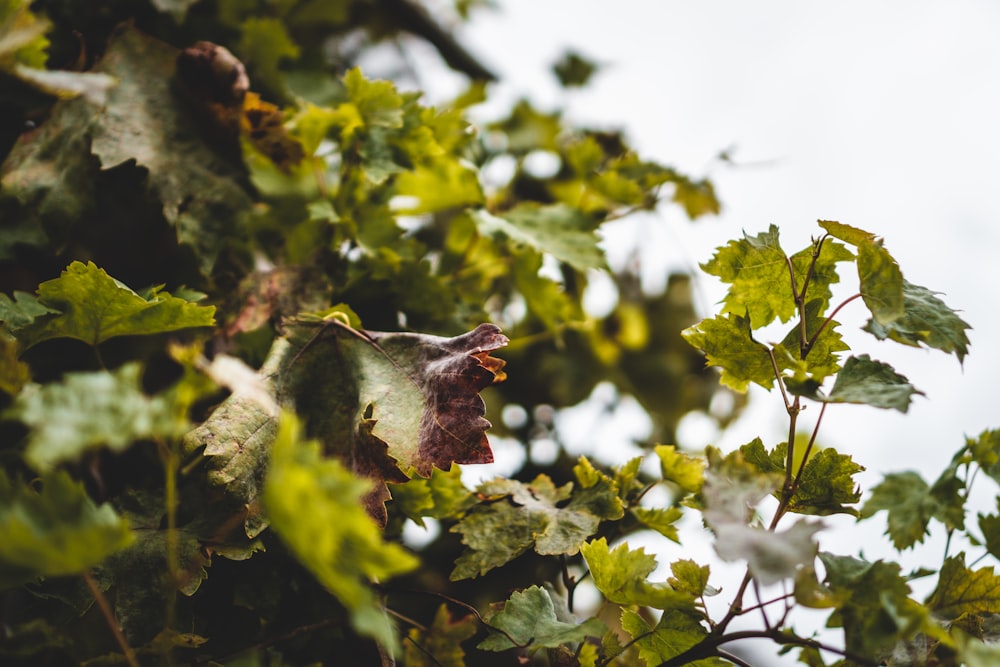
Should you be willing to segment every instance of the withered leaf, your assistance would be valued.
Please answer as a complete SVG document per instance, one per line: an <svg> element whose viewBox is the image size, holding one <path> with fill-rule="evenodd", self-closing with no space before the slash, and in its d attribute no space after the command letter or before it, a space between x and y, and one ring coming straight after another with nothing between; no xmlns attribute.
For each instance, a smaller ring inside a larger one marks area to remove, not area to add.
<svg viewBox="0 0 1000 667"><path fill-rule="evenodd" d="M503 378L504 361L489 355L508 341L495 325L484 324L465 334L451 338L409 333L359 331L335 320L301 320L289 326L284 337L277 339L260 371L281 407L293 408L306 423L308 437L322 442L325 453L344 462L351 470L377 482L364 502L369 514L382 524L387 520L384 502L391 497L384 483L405 481L413 473L428 478L435 467L448 471L453 463L488 463L494 458L484 431L490 427L479 391ZM228 398L208 420L185 437L189 452L204 446L209 462L210 478L231 500L257 508L260 485L274 433L276 416L238 395ZM246 524L248 531L261 531L263 519L252 508Z"/></svg>

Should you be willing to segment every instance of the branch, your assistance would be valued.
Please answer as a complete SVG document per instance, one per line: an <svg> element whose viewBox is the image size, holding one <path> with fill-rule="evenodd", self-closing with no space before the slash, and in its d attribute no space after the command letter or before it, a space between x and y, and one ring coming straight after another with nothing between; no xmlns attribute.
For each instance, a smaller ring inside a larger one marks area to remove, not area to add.
<svg viewBox="0 0 1000 667"><path fill-rule="evenodd" d="M135 652L129 645L122 631L106 598L94 578L89 572L85 572L82 576L99 609L121 650L127 663L131 667L139 667Z"/></svg>

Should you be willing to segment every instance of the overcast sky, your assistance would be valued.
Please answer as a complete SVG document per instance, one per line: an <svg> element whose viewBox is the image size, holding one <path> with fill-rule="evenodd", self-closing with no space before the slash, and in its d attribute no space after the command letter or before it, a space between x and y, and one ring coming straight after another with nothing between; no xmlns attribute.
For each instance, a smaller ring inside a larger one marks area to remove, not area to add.
<svg viewBox="0 0 1000 667"><path fill-rule="evenodd" d="M837 220L882 235L908 280L935 290L972 325L970 353L963 368L952 355L880 342L858 330L866 318L860 301L841 312L842 332L855 350L892 364L927 396L917 398L907 415L853 406L829 408L820 438L869 468L860 481L868 489L886 473L915 467L932 481L965 437L1000 425L996 386L1000 341L1000 198L1000 4L989 0L845 2L706 0L687 2L564 0L499 0L497 11L480 11L459 36L505 79L494 93L509 101L525 95L543 109L561 108L582 124L623 129L643 155L713 179L726 210L718 217L690 225L675 211L613 227L607 242L612 252L641 239L653 286L672 268L690 267L709 258L715 248L746 231L752 235L778 224L786 252L798 251L817 233L816 219ZM760 434L770 446L785 439L785 419L778 395L752 393L751 416L725 435L690 426L683 444L697 448L701 437L730 449ZM588 90L573 92L560 90L548 67L569 47L604 65ZM834 522L835 528L820 534L821 543L846 554L844 538L855 539L869 557L893 556L876 545L881 524L865 528ZM940 564L940 549L908 555L913 564ZM990 481L980 479L982 509L995 512ZM722 295L720 285L707 278L701 284L709 306ZM726 166L714 158L728 149L738 167Z"/></svg>

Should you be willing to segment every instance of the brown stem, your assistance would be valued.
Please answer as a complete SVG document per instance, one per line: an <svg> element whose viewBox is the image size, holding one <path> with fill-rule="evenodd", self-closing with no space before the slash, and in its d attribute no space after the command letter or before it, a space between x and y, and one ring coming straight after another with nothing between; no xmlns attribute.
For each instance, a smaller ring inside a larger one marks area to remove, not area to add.
<svg viewBox="0 0 1000 667"><path fill-rule="evenodd" d="M133 649L129 645L122 631L106 598L90 572L85 572L82 576L89 590L122 652L129 667L140 667Z"/></svg>

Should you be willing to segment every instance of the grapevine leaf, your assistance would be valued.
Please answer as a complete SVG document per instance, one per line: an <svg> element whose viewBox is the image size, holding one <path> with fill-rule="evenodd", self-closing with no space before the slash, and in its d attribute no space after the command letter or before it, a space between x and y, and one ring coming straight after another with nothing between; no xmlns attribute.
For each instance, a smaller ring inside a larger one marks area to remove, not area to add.
<svg viewBox="0 0 1000 667"><path fill-rule="evenodd" d="M45 315L56 314L61 312L44 305L34 296L22 291L14 291L13 300L5 294L0 294L0 319L9 331L14 332L31 324L38 318Z"/></svg>
<svg viewBox="0 0 1000 667"><path fill-rule="evenodd" d="M402 483L392 485L393 504L409 518L419 525L424 526L423 518L440 519L458 517L471 507L475 502L471 491L464 486L461 477L462 471L458 465L453 465L448 472L435 468L429 478L415 478Z"/></svg>
<svg viewBox="0 0 1000 667"><path fill-rule="evenodd" d="M29 11L30 3L15 1L5 3L0 9L0 64L5 70L15 63L41 69L46 64L49 41L45 36L52 24Z"/></svg>
<svg viewBox="0 0 1000 667"><path fill-rule="evenodd" d="M552 67L553 72L559 81L560 85L565 88L582 87L586 86L599 66L593 62L574 51L567 51Z"/></svg>
<svg viewBox="0 0 1000 667"><path fill-rule="evenodd" d="M18 419L31 428L24 457L35 470L46 471L63 462L78 460L85 451L104 445L113 451L123 451L137 440L155 437L169 438L180 434L185 424L177 424L171 403L163 396L149 397L142 392L140 384L142 369L138 363L129 363L112 372L104 371L65 374L63 381L40 385L28 385L5 415Z"/></svg>
<svg viewBox="0 0 1000 667"><path fill-rule="evenodd" d="M515 480L499 479L481 484L477 489L477 495L490 499L472 510L450 530L463 534L462 542L471 549L457 560L452 580L485 573L489 569L503 564L532 546L541 555L575 555L586 539L595 533L602 520L622 518L624 511L616 490L609 480L595 481L588 487L582 484L575 491L570 483L557 488L547 475L538 475L529 485ZM518 536L511 545L496 545L496 533L485 532L499 530L501 525L504 534ZM501 500L508 497L510 502Z"/></svg>
<svg viewBox="0 0 1000 667"><path fill-rule="evenodd" d="M129 544L133 538L128 526L109 505L95 505L81 484L71 479L67 473L60 471L41 477L40 489L10 479L0 470L0 532L4 537L0 544L0 589L28 582L39 577L50 577L82 573Z"/></svg>
<svg viewBox="0 0 1000 667"><path fill-rule="evenodd" d="M468 549L456 559L450 579L454 581L475 577L501 566L521 555L534 544L534 534L543 529L541 516L526 512L512 504L503 500L494 504L488 511L470 512L450 531L462 533L462 541Z"/></svg>
<svg viewBox="0 0 1000 667"><path fill-rule="evenodd" d="M135 539L128 547L110 556L95 573L97 581L104 587L115 586L114 609L116 616L130 640L137 643L150 640L164 627L164 601L178 591L187 596L193 595L207 578L211 562L210 551L195 533L185 527L171 531L162 528L163 514L163 497L146 497L154 494L143 494L117 501L120 512L133 529ZM168 553L175 559L176 579L170 578Z"/></svg>
<svg viewBox="0 0 1000 667"><path fill-rule="evenodd" d="M655 556L645 554L643 547L632 551L625 542L611 551L606 539L602 537L583 545L581 549L594 580L594 584L609 601L626 605L637 604L663 610L679 608L688 609L693 608L694 597L686 592L673 589L669 584L649 582L648 577L657 566Z"/></svg>
<svg viewBox="0 0 1000 667"><path fill-rule="evenodd" d="M64 337L77 339L94 346L116 336L154 334L189 328L213 326L215 306L202 306L174 296L158 287L152 289L146 298L116 280L92 263L72 262L58 278L41 283L37 289L38 302L49 310L13 332L26 348L50 339Z"/></svg>
<svg viewBox="0 0 1000 667"><path fill-rule="evenodd" d="M563 644L583 642L587 637L602 636L608 629L598 618L590 618L581 623L559 620L553 600L545 589L538 586L533 586L522 591L514 592L500 611L486 619L487 623L499 632L492 633L477 646L482 650L503 651L511 648L527 646L531 648L555 648Z"/></svg>
<svg viewBox="0 0 1000 667"><path fill-rule="evenodd" d="M698 324L683 331L682 335L687 342L704 353L708 365L722 368L721 383L739 392L746 392L751 381L767 389L773 388L775 373L767 347L753 339L749 319L733 313L703 320Z"/></svg>
<svg viewBox="0 0 1000 667"><path fill-rule="evenodd" d="M689 612L680 610L668 610L663 613L656 625L651 627L647 620L631 609L623 608L621 619L622 628L632 637L639 650L639 656L648 666L658 665L671 659L696 645L706 638L708 633L697 616ZM692 667L726 667L732 663L720 658L710 657L686 663Z"/></svg>
<svg viewBox="0 0 1000 667"><path fill-rule="evenodd" d="M0 390L12 396L16 396L31 379L30 367L18 358L19 348L18 342L0 331Z"/></svg>
<svg viewBox="0 0 1000 667"><path fill-rule="evenodd" d="M716 523L713 527L716 533L715 550L724 561L746 560L755 579L763 585L768 585L794 577L800 569L812 566L818 550L814 536L823 526L819 523L800 520L787 530L780 532L734 522Z"/></svg>
<svg viewBox="0 0 1000 667"><path fill-rule="evenodd" d="M778 317L783 323L795 314L795 305L791 288L788 259L780 246L778 228L772 224L768 231L754 236L744 235L743 239L730 241L726 246L718 248L710 261L701 265L704 271L719 278L730 285L723 303L723 313L746 314L750 324L756 329L765 326Z"/></svg>
<svg viewBox="0 0 1000 667"><path fill-rule="evenodd" d="M906 377L895 372L890 365L871 359L868 354L849 357L844 364L829 395L814 397L818 400L831 403L857 403L885 409L891 408L906 413L913 394L924 395L909 383Z"/></svg>
<svg viewBox="0 0 1000 667"><path fill-rule="evenodd" d="M484 195L476 172L454 158L438 157L401 174L395 179L396 194L415 198L417 204L400 208L400 213L411 215L419 215L480 204L484 202Z"/></svg>
<svg viewBox="0 0 1000 667"><path fill-rule="evenodd" d="M410 667L465 667L465 653L461 646L462 642L474 636L477 631L476 619L470 614L453 621L446 605L442 604L438 609L430 626L425 629L412 628L408 634L409 642L404 643L405 657L405 664Z"/></svg>
<svg viewBox="0 0 1000 667"><path fill-rule="evenodd" d="M678 452L675 446L669 445L657 445L654 450L660 461L661 474L664 480L676 484L686 493L696 493L701 490L704 480L705 461L701 458L693 457L682 452Z"/></svg>
<svg viewBox="0 0 1000 667"><path fill-rule="evenodd" d="M655 530L669 539L679 544L681 541L678 534L678 530L675 524L684 515L679 507L659 508L652 508L634 507L629 510L634 517L647 527Z"/></svg>
<svg viewBox="0 0 1000 667"><path fill-rule="evenodd" d="M995 575L992 566L972 571L965 564L965 554L961 553L946 560L939 573L937 586L926 601L926 605L936 616L948 620L954 620L965 614L993 614L1000 613L1000 576Z"/></svg>
<svg viewBox="0 0 1000 667"><path fill-rule="evenodd" d="M683 559L671 563L672 577L668 579L668 583L676 590L687 593L697 598L706 595L716 595L718 590L708 585L710 570L708 565L702 566L691 560Z"/></svg>
<svg viewBox="0 0 1000 667"><path fill-rule="evenodd" d="M280 94L285 93L283 83L284 77L279 68L283 60L294 60L299 57L300 49L289 35L283 22L272 17L249 17L240 26L241 33L239 42L236 49L247 68L252 74L253 80L260 83L263 88Z"/></svg>
<svg viewBox="0 0 1000 667"><path fill-rule="evenodd" d="M530 202L525 202L497 216L482 210L473 212L472 216L482 233L488 236L502 235L513 242L547 253L581 271L594 268L606 268L604 255L598 244L600 239L595 230L598 221L579 210L564 204L541 205Z"/></svg>
<svg viewBox="0 0 1000 667"><path fill-rule="evenodd" d="M381 524L386 522L385 500L390 497L384 483L405 481L410 470L426 478L434 468L449 469L453 463L483 463L493 460L485 432L489 425L479 391L500 378L504 362L488 355L508 342L495 326L483 325L469 333L449 339L422 334L363 332L334 321L303 320L287 327L287 336L276 341L260 373L270 382L280 406L294 407L305 420L310 436L322 441L327 453L348 463L353 471L376 482L364 502L369 511ZM205 454L212 457L210 477L238 501L253 507L270 440L274 438L274 417L244 397L234 396L223 403L210 418L186 437L188 451L205 446Z"/></svg>
<svg viewBox="0 0 1000 667"><path fill-rule="evenodd" d="M367 492L370 483L357 477L336 460L322 457L318 441L300 441L297 422L291 415L285 415L279 423L271 452L271 460L263 491L264 506L271 524L283 541L310 572L350 611L352 624L359 633L375 638L384 646L395 646L395 638L392 623L379 604L370 584L411 570L418 565L418 559L397 544L384 542L378 526L365 511L361 501Z"/></svg>
<svg viewBox="0 0 1000 667"><path fill-rule="evenodd" d="M503 132L507 139L507 150L515 156L524 155L535 150L557 151L559 147L558 137L563 133L564 129L559 112L545 113L535 109L527 100L519 100L507 118L490 124L486 130Z"/></svg>
<svg viewBox="0 0 1000 667"><path fill-rule="evenodd" d="M821 220L817 222L829 235L855 246L859 246L867 242L874 242L877 237L873 234L855 227L834 221L827 221Z"/></svg>
<svg viewBox="0 0 1000 667"><path fill-rule="evenodd" d="M859 244L857 262L862 298L872 314L875 322L886 326L904 315L904 304L903 277L898 265L882 244L881 239L863 241Z"/></svg>
<svg viewBox="0 0 1000 667"><path fill-rule="evenodd" d="M788 510L795 513L823 516L839 513L844 513L858 517L858 511L845 505L859 502L861 498L861 490L852 477L866 469L853 461L851 456L839 453L833 449L827 448L813 454L807 461L800 477L796 491L788 505Z"/></svg>
<svg viewBox="0 0 1000 667"><path fill-rule="evenodd" d="M922 343L932 348L955 354L961 363L968 351L969 342L966 331L971 327L932 292L928 289L903 280L903 312L901 316L889 322L881 322L876 318L872 318L864 328L880 340L890 339L903 344L918 347Z"/></svg>
<svg viewBox="0 0 1000 667"><path fill-rule="evenodd" d="M910 471L890 474L878 485L873 490L861 513L862 518L869 518L883 509L888 513L887 532L898 550L906 549L923 540L928 533L928 524L932 518L945 524L950 529L964 527L964 501L960 494L964 485L951 470L947 470L933 486L928 485L918 473Z"/></svg>
<svg viewBox="0 0 1000 667"><path fill-rule="evenodd" d="M978 524L984 539L987 551L995 557L1000 558L1000 514L992 514L988 515L978 514ZM1000 507L1000 502L997 506Z"/></svg>
<svg viewBox="0 0 1000 667"><path fill-rule="evenodd" d="M827 623L829 627L843 626L845 635L846 649L859 655L878 656L890 650L898 639L902 637L910 624L899 615L899 611L910 609L913 603L908 596L910 589L898 564L879 561L872 563L846 556L838 556L821 551L819 555L826 571L826 581L836 602L836 612Z"/></svg>
<svg viewBox="0 0 1000 667"><path fill-rule="evenodd" d="M1000 429L988 429L981 432L975 439L966 437L966 447L978 465L994 480L1000 481L1000 444Z"/></svg>
<svg viewBox="0 0 1000 667"><path fill-rule="evenodd" d="M120 82L109 94L107 105L96 118L91 149L105 171L131 161L148 170L150 187L161 203L164 217L176 229L178 241L192 246L205 274L210 272L224 243L236 237L235 228L239 217L250 208L251 200L242 183L244 176L241 166L223 157L206 141L174 84L175 63L178 53L174 48L127 26L116 33L96 69L114 77Z"/></svg>

